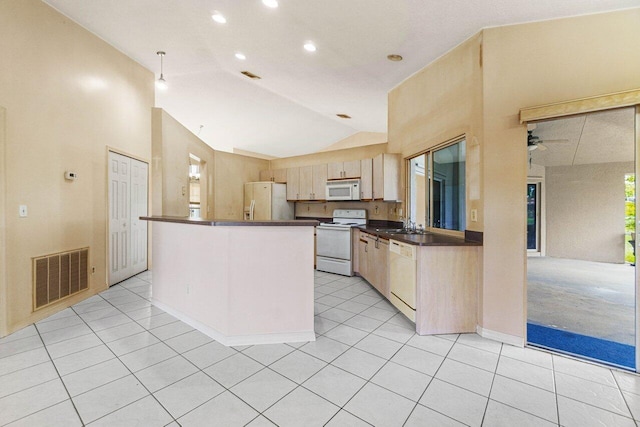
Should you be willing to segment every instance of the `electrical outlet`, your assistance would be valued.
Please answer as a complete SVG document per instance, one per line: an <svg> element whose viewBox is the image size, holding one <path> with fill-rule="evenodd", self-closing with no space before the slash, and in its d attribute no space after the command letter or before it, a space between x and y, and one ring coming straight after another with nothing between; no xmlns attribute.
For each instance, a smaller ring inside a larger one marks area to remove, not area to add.
<svg viewBox="0 0 640 427"><path fill-rule="evenodd" d="M471 209L471 221L473 222L477 222L477 209Z"/></svg>
<svg viewBox="0 0 640 427"><path fill-rule="evenodd" d="M95 272L95 267L92 267L92 274L96 273Z"/></svg>

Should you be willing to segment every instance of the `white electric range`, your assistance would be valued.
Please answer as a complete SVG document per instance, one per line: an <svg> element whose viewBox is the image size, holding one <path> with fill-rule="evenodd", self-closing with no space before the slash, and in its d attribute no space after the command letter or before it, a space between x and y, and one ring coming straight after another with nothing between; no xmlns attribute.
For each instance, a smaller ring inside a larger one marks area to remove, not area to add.
<svg viewBox="0 0 640 427"><path fill-rule="evenodd" d="M331 222L320 223L316 229L317 245L316 268L318 271L322 271L349 276L353 276L352 251L352 246L353 227L355 227L367 224L367 211L363 209L354 209L350 210L338 209L333 211L333 217Z"/></svg>

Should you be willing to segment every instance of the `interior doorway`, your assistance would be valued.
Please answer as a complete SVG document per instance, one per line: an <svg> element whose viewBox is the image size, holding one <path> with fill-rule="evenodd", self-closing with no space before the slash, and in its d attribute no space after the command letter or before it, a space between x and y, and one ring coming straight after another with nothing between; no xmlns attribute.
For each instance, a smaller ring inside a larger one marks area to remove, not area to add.
<svg viewBox="0 0 640 427"><path fill-rule="evenodd" d="M535 255L539 256L542 255L542 241L541 237L542 221L541 217L542 201L542 181L539 179L531 179L527 184L527 248L528 256Z"/></svg>
<svg viewBox="0 0 640 427"><path fill-rule="evenodd" d="M109 286L113 285L146 270L148 265L147 221L138 219L148 214L148 163L110 151L108 151L108 181L109 237L108 241L109 249Z"/></svg>
<svg viewBox="0 0 640 427"><path fill-rule="evenodd" d="M200 158L191 153L189 156L189 218L200 218L202 213L201 198L201 193L202 189L201 182L201 162Z"/></svg>
<svg viewBox="0 0 640 427"><path fill-rule="evenodd" d="M636 370L636 266L627 260L629 241L636 234L629 231L629 220L635 225L635 181L629 186L629 176L635 173L635 109L631 107L584 114L530 124L528 137L529 175L527 186L527 339L529 344L629 369ZM634 218L628 218L632 209Z"/></svg>

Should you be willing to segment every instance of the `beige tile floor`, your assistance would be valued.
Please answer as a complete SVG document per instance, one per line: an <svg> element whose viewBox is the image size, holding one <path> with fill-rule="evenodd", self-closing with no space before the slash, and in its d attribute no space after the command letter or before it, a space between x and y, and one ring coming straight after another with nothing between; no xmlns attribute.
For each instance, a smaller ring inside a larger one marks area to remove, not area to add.
<svg viewBox="0 0 640 427"><path fill-rule="evenodd" d="M18 426L322 426L591 426L635 426L640 416L640 380L638 376L531 349L514 347L481 338L475 334L432 336L416 336L412 325L363 280L316 272L316 342L226 348L150 304L151 272L145 272L81 303L0 340L0 425Z"/></svg>

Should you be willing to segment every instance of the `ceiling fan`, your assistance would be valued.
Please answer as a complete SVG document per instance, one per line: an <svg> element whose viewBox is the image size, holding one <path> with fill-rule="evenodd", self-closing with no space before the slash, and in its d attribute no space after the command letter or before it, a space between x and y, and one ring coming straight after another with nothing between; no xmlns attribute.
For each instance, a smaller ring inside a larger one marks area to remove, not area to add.
<svg viewBox="0 0 640 427"><path fill-rule="evenodd" d="M538 149L541 151L547 150L547 147L543 144L554 143L565 143L570 141L566 139L550 140L542 140L537 136L532 134L536 127L534 123L534 125L529 125L527 130L528 134L527 144L528 146L528 150L531 151Z"/></svg>

